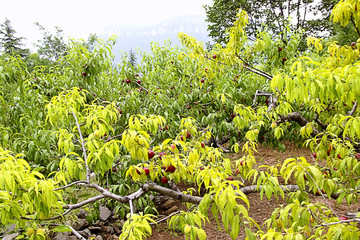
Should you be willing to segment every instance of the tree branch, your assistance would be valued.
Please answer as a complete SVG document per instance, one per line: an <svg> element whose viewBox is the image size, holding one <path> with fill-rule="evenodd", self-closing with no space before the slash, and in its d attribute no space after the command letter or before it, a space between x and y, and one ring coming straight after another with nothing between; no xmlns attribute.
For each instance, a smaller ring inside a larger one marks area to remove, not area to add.
<svg viewBox="0 0 360 240"><path fill-rule="evenodd" d="M88 164L86 149L84 143L83 137L81 132L78 120L75 114L75 113L72 112L72 114L76 122L77 128L78 130L81 143L84 156L85 165L86 169L86 180L89 184L90 180L90 170Z"/></svg>

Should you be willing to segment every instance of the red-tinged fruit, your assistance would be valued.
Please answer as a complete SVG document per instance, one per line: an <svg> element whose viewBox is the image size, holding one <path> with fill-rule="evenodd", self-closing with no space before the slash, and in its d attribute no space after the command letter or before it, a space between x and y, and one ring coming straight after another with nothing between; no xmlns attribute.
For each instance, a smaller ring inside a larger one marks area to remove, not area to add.
<svg viewBox="0 0 360 240"><path fill-rule="evenodd" d="M150 150L148 152L148 159L152 159L153 158L155 154L154 151Z"/></svg>
<svg viewBox="0 0 360 240"><path fill-rule="evenodd" d="M181 141L184 141L182 134L180 137Z"/></svg>
<svg viewBox="0 0 360 240"><path fill-rule="evenodd" d="M233 113L232 112L230 116L232 117L230 118L235 118L236 115Z"/></svg>
<svg viewBox="0 0 360 240"><path fill-rule="evenodd" d="M85 77L87 76L87 73L83 72L82 71L82 76Z"/></svg>
<svg viewBox="0 0 360 240"><path fill-rule="evenodd" d="M171 165L170 165L167 167L166 168L165 172L167 172L171 173L175 172L176 168L175 166Z"/></svg>
<svg viewBox="0 0 360 240"><path fill-rule="evenodd" d="M342 159L341 155L339 153L337 157L339 158L337 159Z"/></svg>
<svg viewBox="0 0 360 240"><path fill-rule="evenodd" d="M230 175L227 179L227 180L232 181L233 179L232 175L231 177Z"/></svg>
<svg viewBox="0 0 360 240"><path fill-rule="evenodd" d="M340 216L339 219L343 221L346 220L348 220L348 218L344 216Z"/></svg>
<svg viewBox="0 0 360 240"><path fill-rule="evenodd" d="M187 139L191 138L191 133L189 132L188 131L186 137Z"/></svg>
<svg viewBox="0 0 360 240"><path fill-rule="evenodd" d="M161 178L161 181L163 184L167 184L168 182L168 180L165 176Z"/></svg>
<svg viewBox="0 0 360 240"><path fill-rule="evenodd" d="M211 57L214 59L218 58L217 57L217 55L215 54Z"/></svg>
<svg viewBox="0 0 360 240"><path fill-rule="evenodd" d="M236 174L239 174L240 173L239 169L236 169Z"/></svg>
<svg viewBox="0 0 360 240"><path fill-rule="evenodd" d="M117 168L115 167L113 167L112 170L113 172L117 172Z"/></svg>
<svg viewBox="0 0 360 240"><path fill-rule="evenodd" d="M140 84L141 84L141 80L137 80L137 83Z"/></svg>
<svg viewBox="0 0 360 240"><path fill-rule="evenodd" d="M282 50L282 48L280 47L278 47L278 51L281 52Z"/></svg>
<svg viewBox="0 0 360 240"><path fill-rule="evenodd" d="M145 168L147 167L143 168L143 170L144 170L146 175L149 175L150 171L149 168Z"/></svg>
<svg viewBox="0 0 360 240"><path fill-rule="evenodd" d="M175 144L171 144L171 147L174 151L176 147L176 145Z"/></svg>
<svg viewBox="0 0 360 240"><path fill-rule="evenodd" d="M360 160L360 153L356 153L355 158L358 160Z"/></svg>
<svg viewBox="0 0 360 240"><path fill-rule="evenodd" d="M204 83L206 81L203 79L201 79L201 83Z"/></svg>
<svg viewBox="0 0 360 240"><path fill-rule="evenodd" d="M159 158L161 161L162 157L163 156L167 154L165 152L161 152L160 154L159 152Z"/></svg>
<svg viewBox="0 0 360 240"><path fill-rule="evenodd" d="M130 83L131 82L130 79L126 79L126 83Z"/></svg>
<svg viewBox="0 0 360 240"><path fill-rule="evenodd" d="M191 109L191 106L189 105L187 105L187 109Z"/></svg>
<svg viewBox="0 0 360 240"><path fill-rule="evenodd" d="M205 143L203 142L201 142L201 147L204 148L205 147Z"/></svg>
<svg viewBox="0 0 360 240"><path fill-rule="evenodd" d="M317 157L317 153L315 152L311 155L315 158Z"/></svg>
<svg viewBox="0 0 360 240"><path fill-rule="evenodd" d="M287 58L285 56L282 60L283 62L287 61Z"/></svg>

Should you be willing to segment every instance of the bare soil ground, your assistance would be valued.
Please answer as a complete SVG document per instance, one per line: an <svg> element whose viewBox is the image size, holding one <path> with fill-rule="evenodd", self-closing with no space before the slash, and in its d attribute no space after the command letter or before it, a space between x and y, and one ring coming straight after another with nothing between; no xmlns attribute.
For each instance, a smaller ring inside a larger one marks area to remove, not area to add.
<svg viewBox="0 0 360 240"><path fill-rule="evenodd" d="M286 149L283 153L275 149L264 146L259 146L258 151L255 155L258 165L273 165L281 163L288 158L297 157L305 157L310 162L314 162L311 152L307 149L298 147L291 143L285 143ZM262 200L259 193L252 193L248 195L247 194L250 204L249 214L261 227L265 220L270 217L275 208L279 207L281 205L287 203L280 197L278 201L274 197L269 201L265 196ZM165 221L153 226L153 235L147 239L158 240L162 239L171 240L185 239L185 236L180 232L175 232L168 229L166 221ZM324 197L312 195L311 197L311 201L324 203L333 208L339 215L344 215L348 212L357 212L360 206L360 203L351 205L349 206L345 203L341 205L337 205L335 200L324 199ZM203 228L207 235L207 239L212 240L224 240L231 239L229 235L224 231L219 230L215 219L210 212L209 217L210 222ZM241 153L239 154L228 154L228 156L232 161L241 158ZM238 239L245 239L245 231L241 229ZM186 209L186 207L179 202L175 202L178 209Z"/></svg>

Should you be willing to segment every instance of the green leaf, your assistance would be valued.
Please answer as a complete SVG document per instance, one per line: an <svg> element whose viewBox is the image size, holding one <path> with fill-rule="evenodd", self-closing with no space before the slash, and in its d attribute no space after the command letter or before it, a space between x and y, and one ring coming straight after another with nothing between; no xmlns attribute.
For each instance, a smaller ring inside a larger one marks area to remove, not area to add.
<svg viewBox="0 0 360 240"><path fill-rule="evenodd" d="M70 226L63 225L59 225L61 226L57 226L51 230L54 232L69 232L72 230L68 227Z"/></svg>

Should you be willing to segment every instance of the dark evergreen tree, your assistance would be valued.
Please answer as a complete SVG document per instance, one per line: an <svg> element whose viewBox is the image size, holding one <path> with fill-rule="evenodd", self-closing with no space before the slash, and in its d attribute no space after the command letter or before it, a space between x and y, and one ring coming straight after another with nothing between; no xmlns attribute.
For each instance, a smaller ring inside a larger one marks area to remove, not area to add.
<svg viewBox="0 0 360 240"><path fill-rule="evenodd" d="M129 65L133 67L134 69L136 66L136 61L137 63L136 55L132 49L130 49L129 54L129 58L128 56L129 60Z"/></svg>
<svg viewBox="0 0 360 240"><path fill-rule="evenodd" d="M16 32L12 26L11 27L11 22L10 20L6 18L4 22L0 26L0 45L1 49L4 53L9 54L19 55L22 57L28 56L29 54L29 50L23 48L24 44L22 42L25 38L21 37L17 37L15 36Z"/></svg>

